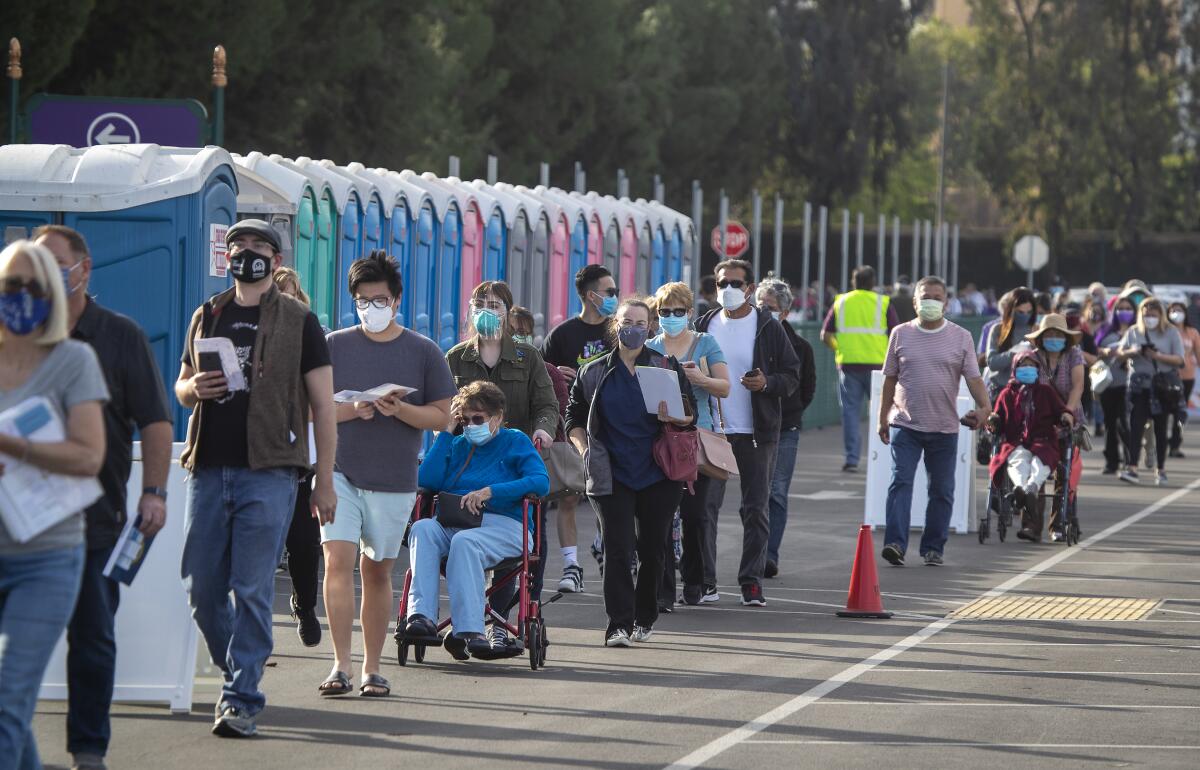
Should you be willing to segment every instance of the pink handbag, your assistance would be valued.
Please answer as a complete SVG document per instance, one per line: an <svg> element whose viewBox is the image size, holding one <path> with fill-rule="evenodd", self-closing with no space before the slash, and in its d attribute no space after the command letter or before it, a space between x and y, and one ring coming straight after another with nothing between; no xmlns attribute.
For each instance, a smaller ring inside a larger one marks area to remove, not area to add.
<svg viewBox="0 0 1200 770"><path fill-rule="evenodd" d="M655 440L652 449L654 460L667 478L673 481L686 482L690 493L692 482L698 479L699 440L696 425L679 426L669 423L661 423L659 436ZM685 414L687 410L687 401L684 400ZM675 368L668 365L662 368Z"/></svg>

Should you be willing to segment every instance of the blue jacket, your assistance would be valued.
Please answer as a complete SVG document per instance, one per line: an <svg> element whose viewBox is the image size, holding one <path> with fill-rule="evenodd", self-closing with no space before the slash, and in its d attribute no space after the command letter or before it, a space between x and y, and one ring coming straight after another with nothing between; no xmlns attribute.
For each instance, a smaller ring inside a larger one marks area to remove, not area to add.
<svg viewBox="0 0 1200 770"><path fill-rule="evenodd" d="M475 447L468 466L462 470L472 446L462 435L454 436L444 431L440 433L419 468L418 483L422 489L461 495L487 487L491 487L492 495L484 511L503 515L521 522L522 518L521 502L524 495L531 494L541 497L549 492L549 480L545 465L528 436L515 429L501 428L493 438L485 444Z"/></svg>

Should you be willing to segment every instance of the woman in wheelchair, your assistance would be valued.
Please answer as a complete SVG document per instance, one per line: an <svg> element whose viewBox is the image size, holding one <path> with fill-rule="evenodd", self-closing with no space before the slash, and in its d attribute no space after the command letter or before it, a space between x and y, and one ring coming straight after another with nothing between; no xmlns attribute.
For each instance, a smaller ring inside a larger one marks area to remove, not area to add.
<svg viewBox="0 0 1200 770"><path fill-rule="evenodd" d="M1021 510L1023 525L1017 536L1035 542L1041 540L1041 520L1039 512L1039 491L1061 460L1059 424L1073 425L1074 418L1053 386L1043 381L1044 367L1042 359L1033 351L1023 351L1013 358L1013 378L1000 392L988 428L997 433L1001 448L991 459L989 470L993 485L998 489L1003 487L1003 474L1007 473L1012 486L1012 496L1015 510Z"/></svg>
<svg viewBox="0 0 1200 770"><path fill-rule="evenodd" d="M498 386L480 380L464 386L452 401L452 415L464 428L461 436L441 432L419 468L418 483L423 490L440 493L436 516L414 522L409 535L411 578L405 634L410 637L437 639L439 572L444 558L453 627L442 644L456 660L466 660L469 655L489 656L491 649L484 632L485 570L504 560L522 555L522 537L529 537L523 520L522 501L526 495L544 496L548 491L549 482L546 468L528 436L518 430L503 428L505 399ZM482 519L471 527L473 517Z"/></svg>

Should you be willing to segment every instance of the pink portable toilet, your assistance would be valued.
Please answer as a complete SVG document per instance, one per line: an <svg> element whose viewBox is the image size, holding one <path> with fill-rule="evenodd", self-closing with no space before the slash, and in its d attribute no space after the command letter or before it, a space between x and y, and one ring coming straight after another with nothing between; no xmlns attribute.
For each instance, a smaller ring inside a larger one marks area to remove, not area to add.
<svg viewBox="0 0 1200 770"><path fill-rule="evenodd" d="M622 295L633 294L644 290L645 281L639 281L639 240L642 223L641 219L635 211L612 196L604 196L603 200L616 211L620 224L620 249L618 286Z"/></svg>
<svg viewBox="0 0 1200 770"><path fill-rule="evenodd" d="M512 185L498 182L493 188L507 195L517 198L524 204L530 229L526 260L523 293L515 297L518 302L522 302L534 315L535 341L540 344L540 340L553 326L553 315L549 298L551 270L552 236L556 211L552 211L548 203Z"/></svg>
<svg viewBox="0 0 1200 770"><path fill-rule="evenodd" d="M610 271L620 288L620 262L622 231L621 219L616 208L595 192L584 193L570 192L570 197L590 208L593 213L589 220L589 234L595 225L599 231L597 239L598 258L596 263L602 264ZM589 252L589 264L592 256Z"/></svg>
<svg viewBox="0 0 1200 770"><path fill-rule="evenodd" d="M568 211L560 204L522 185L514 187L517 192L541 202L550 217L551 224L548 257L547 317L550 330L568 318L568 284L571 280L570 275L571 223Z"/></svg>

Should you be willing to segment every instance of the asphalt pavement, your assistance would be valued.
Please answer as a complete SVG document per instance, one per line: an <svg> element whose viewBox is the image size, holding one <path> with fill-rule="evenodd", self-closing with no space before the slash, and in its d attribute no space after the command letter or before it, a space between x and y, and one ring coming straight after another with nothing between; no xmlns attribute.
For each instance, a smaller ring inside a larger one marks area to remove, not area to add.
<svg viewBox="0 0 1200 770"><path fill-rule="evenodd" d="M1060 768L1105 766L1198 767L1200 729L1200 459L1170 460L1171 486L1131 486L1101 475L1098 451L1087 455L1079 505L1084 538L1080 546L989 541L981 546L974 535L951 535L943 568L920 566L913 540L908 566L898 569L876 558L884 604L896 614L891 620L849 620L834 616L845 600L862 508L865 474L841 474L839 427L802 435L780 576L765 583L766 608L741 607L736 579L741 537L734 483L728 486L719 537L720 603L682 608L660 618L651 641L626 650L602 647L605 618L596 564L584 556L586 589L545 608L550 645L546 669L533 672L524 657L506 661L457 663L441 650L430 650L425 663L399 667L389 639L384 673L393 683L393 698L321 699L316 689L332 665L329 642L311 650L300 645L287 609L288 578L281 574L275 606L276 648L263 682L269 702L254 740L222 740L209 735L215 689L199 686L191 715L173 715L163 706L115 705L110 767L348 768L416 765L423 768L506 767L605 768L891 767ZM1118 598L1149 600L1134 618L1112 619L1080 609L1079 619L1016 619L999 617L1015 598L1037 596L1103 609ZM33 725L45 763L65 766L65 703L41 702ZM995 599L984 617L955 617L951 613L981 598ZM594 516L580 508L581 553L594 532ZM552 530L548 584L562 570Z"/></svg>

